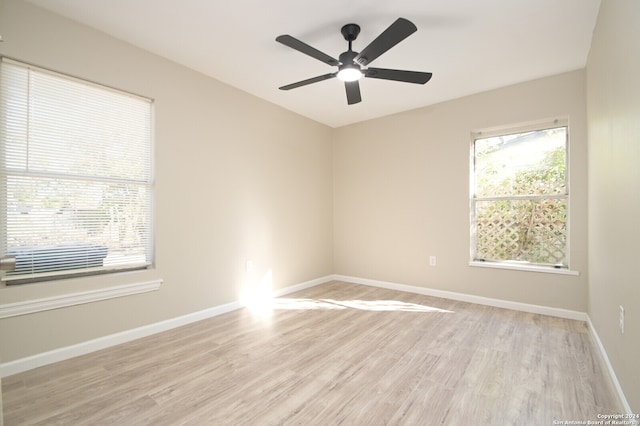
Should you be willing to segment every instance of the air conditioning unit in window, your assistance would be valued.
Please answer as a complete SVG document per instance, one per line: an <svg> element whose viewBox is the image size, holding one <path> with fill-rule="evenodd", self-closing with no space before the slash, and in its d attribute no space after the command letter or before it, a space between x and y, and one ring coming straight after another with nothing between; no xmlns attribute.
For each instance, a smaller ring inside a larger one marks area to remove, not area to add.
<svg viewBox="0 0 640 426"><path fill-rule="evenodd" d="M7 255L15 257L16 263L15 269L7 274L13 275L45 273L84 268L103 267L103 261L108 252L108 247L86 243L78 242L42 247L23 247L11 248L7 250Z"/></svg>

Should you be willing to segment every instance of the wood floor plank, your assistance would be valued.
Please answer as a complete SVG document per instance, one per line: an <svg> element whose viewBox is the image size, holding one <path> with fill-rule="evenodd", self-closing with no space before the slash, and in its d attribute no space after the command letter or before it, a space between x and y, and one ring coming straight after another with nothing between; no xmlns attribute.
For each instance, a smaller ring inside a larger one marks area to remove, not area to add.
<svg viewBox="0 0 640 426"><path fill-rule="evenodd" d="M358 425L545 425L557 420L597 420L597 413L613 414L623 411L586 326L580 322L347 283L331 282L274 300L271 309L255 314L246 308L87 355L2 379L5 425L313 425L339 424Z"/></svg>

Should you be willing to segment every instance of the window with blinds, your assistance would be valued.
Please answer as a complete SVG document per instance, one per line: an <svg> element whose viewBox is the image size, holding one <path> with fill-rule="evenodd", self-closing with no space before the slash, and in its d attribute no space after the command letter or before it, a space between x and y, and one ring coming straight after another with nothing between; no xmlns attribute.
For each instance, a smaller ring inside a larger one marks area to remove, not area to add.
<svg viewBox="0 0 640 426"><path fill-rule="evenodd" d="M0 255L16 256L16 269L3 275L1 280L14 284L65 277L72 275L101 273L148 267L153 262L152 205L153 176L152 171L152 100L4 58L0 58L0 206Z"/></svg>

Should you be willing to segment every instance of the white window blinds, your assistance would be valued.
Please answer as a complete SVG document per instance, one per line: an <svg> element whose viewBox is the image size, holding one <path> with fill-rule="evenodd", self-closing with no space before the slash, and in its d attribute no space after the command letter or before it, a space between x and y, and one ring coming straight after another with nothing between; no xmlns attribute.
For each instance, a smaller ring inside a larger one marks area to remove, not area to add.
<svg viewBox="0 0 640 426"><path fill-rule="evenodd" d="M82 274L143 267L152 263L152 102L147 99L3 58L0 67L0 217L1 221L0 254L16 256L16 270L1 277L10 283L78 273Z"/></svg>

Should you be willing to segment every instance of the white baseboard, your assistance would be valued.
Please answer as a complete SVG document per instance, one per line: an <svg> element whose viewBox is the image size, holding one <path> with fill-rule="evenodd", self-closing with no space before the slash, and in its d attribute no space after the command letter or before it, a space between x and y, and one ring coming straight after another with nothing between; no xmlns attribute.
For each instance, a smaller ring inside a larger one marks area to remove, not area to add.
<svg viewBox="0 0 640 426"><path fill-rule="evenodd" d="M334 276L332 275L327 276L305 282L300 284L290 286L283 289L277 290L273 292L273 297L278 297L300 291L309 288L314 287L321 284L329 282L334 280Z"/></svg>
<svg viewBox="0 0 640 426"><path fill-rule="evenodd" d="M590 318L588 316L588 327L595 342L605 363L609 375L613 383L618 396L624 407L625 412L628 414L632 414L633 412L625 396L620 383L618 380L612 365L608 357L607 353L603 344Z"/></svg>
<svg viewBox="0 0 640 426"><path fill-rule="evenodd" d="M342 281L395 290L466 302L483 305L527 312L582 321L587 321L588 317L586 313L582 312L544 306L491 298L447 291L414 286L389 282L339 275L333 275L334 280Z"/></svg>
<svg viewBox="0 0 640 426"><path fill-rule="evenodd" d="M217 306L189 314L136 328L69 346L0 364L0 377L5 377L39 367L68 359L127 342L175 328L242 308L244 306L238 301ZM333 280L333 276L327 276L281 289L274 292L275 297L295 292Z"/></svg>

